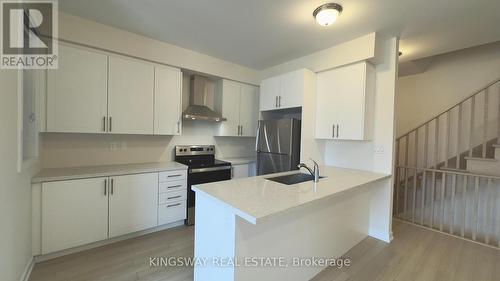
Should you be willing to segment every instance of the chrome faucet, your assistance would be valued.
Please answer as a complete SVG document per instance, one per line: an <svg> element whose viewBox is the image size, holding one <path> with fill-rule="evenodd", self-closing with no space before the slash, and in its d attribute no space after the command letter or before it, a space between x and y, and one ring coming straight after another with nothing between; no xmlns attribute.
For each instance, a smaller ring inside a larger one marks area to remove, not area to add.
<svg viewBox="0 0 500 281"><path fill-rule="evenodd" d="M313 169L309 168L306 164L302 163L298 164L298 168L306 168L309 172L314 178L314 182L318 182L320 177L320 170L319 166L316 161L315 161L311 159L311 160L314 164L314 168Z"/></svg>

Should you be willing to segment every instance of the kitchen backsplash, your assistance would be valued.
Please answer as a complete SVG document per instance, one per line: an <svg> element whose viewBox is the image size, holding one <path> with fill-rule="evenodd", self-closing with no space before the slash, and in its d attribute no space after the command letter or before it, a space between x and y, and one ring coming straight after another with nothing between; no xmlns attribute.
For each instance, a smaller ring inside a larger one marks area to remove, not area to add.
<svg viewBox="0 0 500 281"><path fill-rule="evenodd" d="M41 148L42 166L46 168L103 165L172 161L174 157L174 145L216 144L216 153L218 158L239 157L255 156L255 138L223 137L213 137L215 123L188 121L184 121L182 136L152 136L130 135L107 135L42 133L42 144Z"/></svg>

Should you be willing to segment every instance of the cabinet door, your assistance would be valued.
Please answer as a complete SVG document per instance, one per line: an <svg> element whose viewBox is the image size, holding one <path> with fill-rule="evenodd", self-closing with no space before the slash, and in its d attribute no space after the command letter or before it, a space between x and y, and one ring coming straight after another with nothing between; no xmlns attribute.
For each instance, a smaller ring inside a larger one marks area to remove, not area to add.
<svg viewBox="0 0 500 281"><path fill-rule="evenodd" d="M280 93L279 108L286 108L301 107L303 103L304 83L304 71L303 69L291 72L281 75L281 84Z"/></svg>
<svg viewBox="0 0 500 281"><path fill-rule="evenodd" d="M232 168L232 179L244 178L249 176L249 165L247 164L243 164L239 165L233 165Z"/></svg>
<svg viewBox="0 0 500 281"><path fill-rule="evenodd" d="M108 115L110 119L110 125L109 130L111 133L124 134L153 134L153 114L154 108L153 104L154 70L154 66L146 63L131 59L109 56L109 72Z"/></svg>
<svg viewBox="0 0 500 281"><path fill-rule="evenodd" d="M334 132L334 127L338 119L336 108L339 104L336 104L337 100L335 96L335 87L334 89L335 73L332 71L318 73L317 78L316 113L316 118L315 137L321 139L331 139L335 138Z"/></svg>
<svg viewBox="0 0 500 281"><path fill-rule="evenodd" d="M111 177L111 183L109 195L109 238L114 237L137 231L155 227L157 223L158 189L158 173L141 174L120 176Z"/></svg>
<svg viewBox="0 0 500 281"><path fill-rule="evenodd" d="M59 68L56 70L48 70L47 77L47 124L46 131L51 132L97 133L104 132L104 119L107 115L107 71L108 57L102 54L72 47L61 44L59 48Z"/></svg>
<svg viewBox="0 0 500 281"><path fill-rule="evenodd" d="M68 181L48 182L42 184L42 254L45 254L102 240L108 238L108 197L105 191L105 183L108 178L91 178L93 179L72 180Z"/></svg>
<svg viewBox="0 0 500 281"><path fill-rule="evenodd" d="M280 94L280 77L272 77L261 81L260 88L260 110L263 111L275 109L277 108L277 98Z"/></svg>
<svg viewBox="0 0 500 281"><path fill-rule="evenodd" d="M220 123L216 134L219 136L238 136L238 129L240 122L240 95L241 89L240 84L232 81L226 80L222 80L222 108L221 112L223 117L225 117L227 120Z"/></svg>
<svg viewBox="0 0 500 281"><path fill-rule="evenodd" d="M361 140L365 139L364 132L365 109L366 77L366 62L361 62L322 73L318 74L317 87L317 103L316 138L331 138L347 140ZM332 128L335 125L335 132L333 135Z"/></svg>
<svg viewBox="0 0 500 281"><path fill-rule="evenodd" d="M241 129L240 136L249 136L253 137L256 136L257 124L259 116L258 107L258 88L253 86L243 84L241 85L240 108L240 123Z"/></svg>
<svg viewBox="0 0 500 281"><path fill-rule="evenodd" d="M181 131L181 101L182 95L181 91L182 75L180 69L161 66L155 67L154 110L154 135L180 135Z"/></svg>

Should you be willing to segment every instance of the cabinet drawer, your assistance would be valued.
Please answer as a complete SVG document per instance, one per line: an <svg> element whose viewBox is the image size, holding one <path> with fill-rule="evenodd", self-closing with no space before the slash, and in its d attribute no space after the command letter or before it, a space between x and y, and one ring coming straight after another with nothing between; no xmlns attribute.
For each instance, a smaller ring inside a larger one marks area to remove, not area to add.
<svg viewBox="0 0 500 281"><path fill-rule="evenodd" d="M186 200L187 195L187 191L185 190L177 190L179 191L174 191L165 193L161 193L159 196L159 204L169 204L172 202L180 201L182 200Z"/></svg>
<svg viewBox="0 0 500 281"><path fill-rule="evenodd" d="M158 208L158 224L161 225L174 222L181 220L184 220L186 217L186 201L177 201L179 202L174 202L167 204L161 204Z"/></svg>
<svg viewBox="0 0 500 281"><path fill-rule="evenodd" d="M175 171L171 171L159 172L159 182L175 181L188 178L187 177L187 170L179 170Z"/></svg>
<svg viewBox="0 0 500 281"><path fill-rule="evenodd" d="M172 191L185 190L187 189L187 181L185 180L176 180L178 181L160 182L159 185L159 193L172 192Z"/></svg>

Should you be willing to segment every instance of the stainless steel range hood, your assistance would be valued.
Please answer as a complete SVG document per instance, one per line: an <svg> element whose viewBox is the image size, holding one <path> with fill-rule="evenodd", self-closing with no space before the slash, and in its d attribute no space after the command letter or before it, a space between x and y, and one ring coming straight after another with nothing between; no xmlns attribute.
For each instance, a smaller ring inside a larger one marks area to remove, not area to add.
<svg viewBox="0 0 500 281"><path fill-rule="evenodd" d="M189 105L183 113L183 119L190 120L200 120L211 121L215 122L226 121L227 119L220 114L207 106L209 95L207 94L208 90L207 84L208 78L202 76L196 75L192 75L190 82L190 90Z"/></svg>

